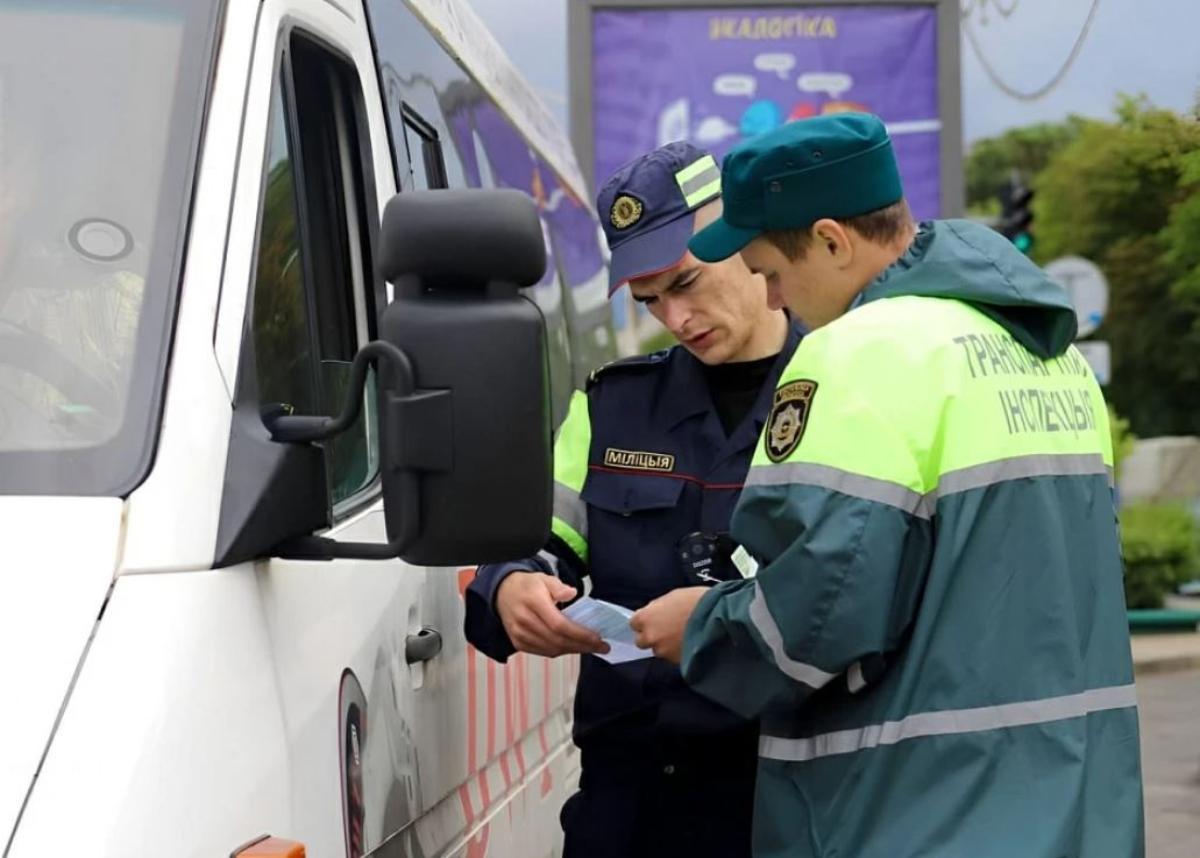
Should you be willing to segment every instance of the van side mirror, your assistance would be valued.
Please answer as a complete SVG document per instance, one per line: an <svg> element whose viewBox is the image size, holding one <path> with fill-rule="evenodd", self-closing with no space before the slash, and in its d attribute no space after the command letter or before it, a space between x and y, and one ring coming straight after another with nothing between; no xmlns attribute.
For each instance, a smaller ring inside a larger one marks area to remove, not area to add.
<svg viewBox="0 0 1200 858"><path fill-rule="evenodd" d="M384 545L342 543L306 536L280 547L284 557L400 557L419 565L467 565L535 554L548 538L552 499L552 439L545 324L538 308L518 291L540 280L546 264L543 234L535 208L528 196L512 190L408 191L393 198L385 208L380 239L380 272L396 290L379 323L379 339L366 345L355 358L347 408L336 418L283 416L271 423L272 437L282 441L324 440L350 427L357 415L369 363L377 364L381 469L388 543Z"/></svg>
<svg viewBox="0 0 1200 858"><path fill-rule="evenodd" d="M545 325L538 307L517 291L540 281L546 266L544 235L533 202L519 191L438 191L399 194L388 203L382 221L380 272L395 287L395 297L382 316L379 336L412 356L416 394L403 406L403 381L386 365L380 375L385 404L381 409L384 497L389 537L407 543L403 558L417 564L444 565L498 560L537 553L548 537L552 505L552 435Z"/></svg>

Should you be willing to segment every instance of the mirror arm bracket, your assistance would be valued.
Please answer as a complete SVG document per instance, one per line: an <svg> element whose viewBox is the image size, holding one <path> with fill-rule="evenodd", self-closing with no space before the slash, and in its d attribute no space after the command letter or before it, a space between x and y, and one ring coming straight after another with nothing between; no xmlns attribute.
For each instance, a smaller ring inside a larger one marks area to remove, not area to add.
<svg viewBox="0 0 1200 858"><path fill-rule="evenodd" d="M396 388L402 396L411 393L415 385L411 361L403 351L387 341L375 340L363 346L356 354L352 364L347 398L340 414L335 417L284 414L276 417L270 421L268 428L273 440L279 442L311 442L328 440L346 431L358 417L362 407L362 394L369 365L380 360L387 360L396 376Z"/></svg>
<svg viewBox="0 0 1200 858"><path fill-rule="evenodd" d="M300 443L329 440L348 429L360 415L368 365L374 361L387 360L395 374L395 383L384 396L384 406L388 411L388 423L396 428L393 438L396 456L390 458L405 470L445 471L452 467L452 391L442 389L416 390L411 361L403 351L387 341L375 340L363 346L353 360L348 396L341 413L335 417L282 415L272 420L268 428L274 441ZM419 522L418 501L415 478L410 481L402 531L387 543L342 542L326 537L306 535L287 540L275 548L274 555L284 559L307 560L355 559L382 560L397 558L415 539Z"/></svg>
<svg viewBox="0 0 1200 858"><path fill-rule="evenodd" d="M341 542L326 537L314 536L305 536L293 538L282 543L273 550L273 555L282 559L299 560L323 560L344 559L387 560L398 558L412 540L406 534L396 539L385 543Z"/></svg>

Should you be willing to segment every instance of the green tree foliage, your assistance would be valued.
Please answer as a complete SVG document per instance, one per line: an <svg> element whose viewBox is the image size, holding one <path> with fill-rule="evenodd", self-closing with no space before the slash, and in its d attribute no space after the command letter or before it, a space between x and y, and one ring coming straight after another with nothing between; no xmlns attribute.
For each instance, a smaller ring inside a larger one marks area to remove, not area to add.
<svg viewBox="0 0 1200 858"><path fill-rule="evenodd" d="M1175 290L1178 297L1186 301L1193 302L1200 298L1200 243L1197 239L1200 235L1200 149L1181 154L1181 185L1188 191L1183 199L1177 204L1163 233L1163 238L1167 246L1167 262L1176 275Z"/></svg>
<svg viewBox="0 0 1200 858"><path fill-rule="evenodd" d="M1073 252L1095 259L1116 245L1145 236L1158 236L1168 223L1175 207L1195 193L1195 182L1188 184L1183 175L1190 156L1200 152L1200 123L1171 111L1155 109L1143 101L1125 98L1120 104L1117 122L1086 122L1077 138L1055 155L1036 179L1038 199L1035 203L1039 243L1047 259Z"/></svg>
<svg viewBox="0 0 1200 858"><path fill-rule="evenodd" d="M1110 340L1113 353L1113 378L1108 395L1141 436L1200 433L1200 189L1200 121L1155 108L1140 100L1123 99L1115 123L1088 123L1073 142L1063 148L1037 177L1035 207L1039 262L1072 253L1094 260L1105 272L1111 286L1109 314L1097 336Z"/></svg>
<svg viewBox="0 0 1200 858"><path fill-rule="evenodd" d="M1110 286L1109 314L1096 337L1111 342L1114 369L1107 395L1140 436L1200 433L1200 120L1155 108L1142 99L1122 98L1113 122L1072 118L1062 124L1031 126L976 145L968 165L968 182L980 189L1002 183L1013 165L1033 172L1035 257L1041 264L1068 253L1093 260L1104 270Z"/></svg>
<svg viewBox="0 0 1200 858"><path fill-rule="evenodd" d="M1034 177L1044 169L1054 155L1078 137L1088 120L1072 116L1062 123L1043 123L1010 130L999 136L978 141L972 147L965 165L967 205L975 213L994 213L999 211L998 193L1008 178L1012 169L1016 169L1027 179Z"/></svg>

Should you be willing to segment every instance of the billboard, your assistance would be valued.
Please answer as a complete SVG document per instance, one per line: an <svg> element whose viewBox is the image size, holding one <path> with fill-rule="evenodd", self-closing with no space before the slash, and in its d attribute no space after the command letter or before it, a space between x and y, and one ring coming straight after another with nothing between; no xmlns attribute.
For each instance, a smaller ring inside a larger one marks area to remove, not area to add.
<svg viewBox="0 0 1200 858"><path fill-rule="evenodd" d="M944 3L831 3L824 5L707 5L697 2L631 4L586 0L587 21L572 27L573 47L583 48L579 72L572 54L572 74L587 77L573 82L573 125L576 146L594 186L631 158L673 140L687 140L721 157L738 142L796 119L843 111L866 111L880 116L889 127L909 202L918 219L958 215L961 186L957 51L947 57Z"/></svg>

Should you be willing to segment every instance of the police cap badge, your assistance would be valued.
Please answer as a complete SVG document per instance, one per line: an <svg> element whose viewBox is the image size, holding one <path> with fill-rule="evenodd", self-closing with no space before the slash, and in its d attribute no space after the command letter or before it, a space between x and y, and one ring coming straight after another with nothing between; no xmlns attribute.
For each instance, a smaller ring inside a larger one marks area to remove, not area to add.
<svg viewBox="0 0 1200 858"><path fill-rule="evenodd" d="M641 218L643 211L643 205L641 201L627 194L623 194L617 197L613 203L610 213L610 220L615 228L624 229L636 224Z"/></svg>

